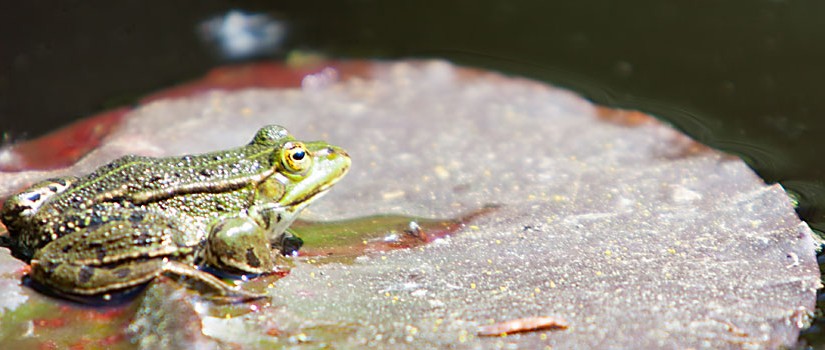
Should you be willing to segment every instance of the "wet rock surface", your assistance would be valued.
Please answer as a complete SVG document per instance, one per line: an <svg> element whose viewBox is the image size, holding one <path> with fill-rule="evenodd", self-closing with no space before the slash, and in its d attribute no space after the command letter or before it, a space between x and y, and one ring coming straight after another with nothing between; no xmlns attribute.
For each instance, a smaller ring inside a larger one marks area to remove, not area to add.
<svg viewBox="0 0 825 350"><path fill-rule="evenodd" d="M300 139L323 139L347 149L354 162L350 174L304 214L305 219L332 220L387 213L449 219L495 204L498 209L471 221L463 231L423 247L364 255L350 264L313 264L311 260L298 260L289 275L270 286L271 303L235 317L222 317L200 302L174 304L193 311L180 328L154 326L168 323L162 313L148 313L170 302L152 293L169 294L168 288L149 288L131 328L134 339L149 337L152 330L187 334L157 336L154 343L237 344L246 347L265 347L277 344L352 348L364 346L433 347L534 347L706 348L775 347L794 344L808 313L813 310L819 276L810 229L798 219L784 190L764 184L741 160L701 147L680 133L643 114L602 109L573 94L531 81L454 67L444 62L376 63L369 74L338 79L344 72L327 69L305 78L301 89L258 89L205 93L191 97L156 101L127 114L123 125L99 148L72 168L55 172L1 173L3 195L36 178L89 170L117 156L130 153L159 156L203 152L242 145L264 124L282 124ZM565 320L569 327L492 337L477 337L479 327L515 319L549 316ZM5 283L3 293L31 293ZM20 276L4 270L6 280ZM192 298L179 292L173 298Z"/></svg>

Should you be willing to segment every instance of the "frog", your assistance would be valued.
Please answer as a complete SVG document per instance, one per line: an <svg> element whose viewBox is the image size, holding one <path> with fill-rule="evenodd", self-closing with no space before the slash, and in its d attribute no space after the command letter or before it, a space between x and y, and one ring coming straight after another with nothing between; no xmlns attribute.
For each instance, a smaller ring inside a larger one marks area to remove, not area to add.
<svg viewBox="0 0 825 350"><path fill-rule="evenodd" d="M249 143L241 147L201 154L166 157L126 155L83 176L66 176L44 180L8 198L0 212L0 218L9 232L4 243L15 257L30 264L29 279L61 295L80 296L103 295L147 285L160 275L170 276L198 288L202 295L218 300L242 301L261 298L262 294L242 290L218 277L214 272L219 271L252 277L273 272L276 268L273 257L294 252L301 240L287 228L307 206L325 194L348 172L351 162L346 150L323 141L302 142L296 139L283 126L270 125L260 128Z"/></svg>

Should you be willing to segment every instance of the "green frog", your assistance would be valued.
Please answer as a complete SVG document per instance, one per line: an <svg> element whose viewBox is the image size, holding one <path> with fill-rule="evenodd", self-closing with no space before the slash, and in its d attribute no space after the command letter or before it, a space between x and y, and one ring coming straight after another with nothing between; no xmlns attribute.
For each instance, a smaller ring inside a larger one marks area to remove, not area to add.
<svg viewBox="0 0 825 350"><path fill-rule="evenodd" d="M273 250L294 251L296 241L286 229L306 206L323 195L347 173L351 160L344 150L321 141L299 142L284 127L271 125L260 129L248 145L237 148L204 154L162 158L127 155L82 177L67 177L45 180L7 199L0 215L9 232L6 243L15 257L30 263L32 279L46 288L69 295L99 295L142 285L162 274L180 277L199 286L203 294L213 297L244 300L262 297L257 294L237 289L205 270L225 271L245 275L265 274L274 270ZM285 242L292 242L292 248L284 248Z"/></svg>

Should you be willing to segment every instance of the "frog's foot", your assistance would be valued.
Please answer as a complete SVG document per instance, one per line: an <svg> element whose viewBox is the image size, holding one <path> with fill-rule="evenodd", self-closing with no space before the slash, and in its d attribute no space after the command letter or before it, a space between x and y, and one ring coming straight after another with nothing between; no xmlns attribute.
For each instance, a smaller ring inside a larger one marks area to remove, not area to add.
<svg viewBox="0 0 825 350"><path fill-rule="evenodd" d="M211 274L197 269L191 265L171 260L164 260L162 270L169 274L189 278L183 281L188 284L196 284L195 289L201 291L205 297L215 301L232 303L237 302L244 302L259 299L266 298L267 294L261 294L242 290L232 286Z"/></svg>
<svg viewBox="0 0 825 350"><path fill-rule="evenodd" d="M271 242L272 247L278 248L281 254L285 256L291 256L297 253L304 243L302 239L298 236L291 230L287 229L284 233L273 240Z"/></svg>

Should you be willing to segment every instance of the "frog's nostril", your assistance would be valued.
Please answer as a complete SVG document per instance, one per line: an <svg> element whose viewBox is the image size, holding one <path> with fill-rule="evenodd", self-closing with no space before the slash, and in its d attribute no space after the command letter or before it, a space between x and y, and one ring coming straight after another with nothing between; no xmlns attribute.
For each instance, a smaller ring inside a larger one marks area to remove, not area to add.
<svg viewBox="0 0 825 350"><path fill-rule="evenodd" d="M326 150L327 157L333 158L331 157L339 155L348 157L348 156L347 152L342 149L333 147L327 147Z"/></svg>

